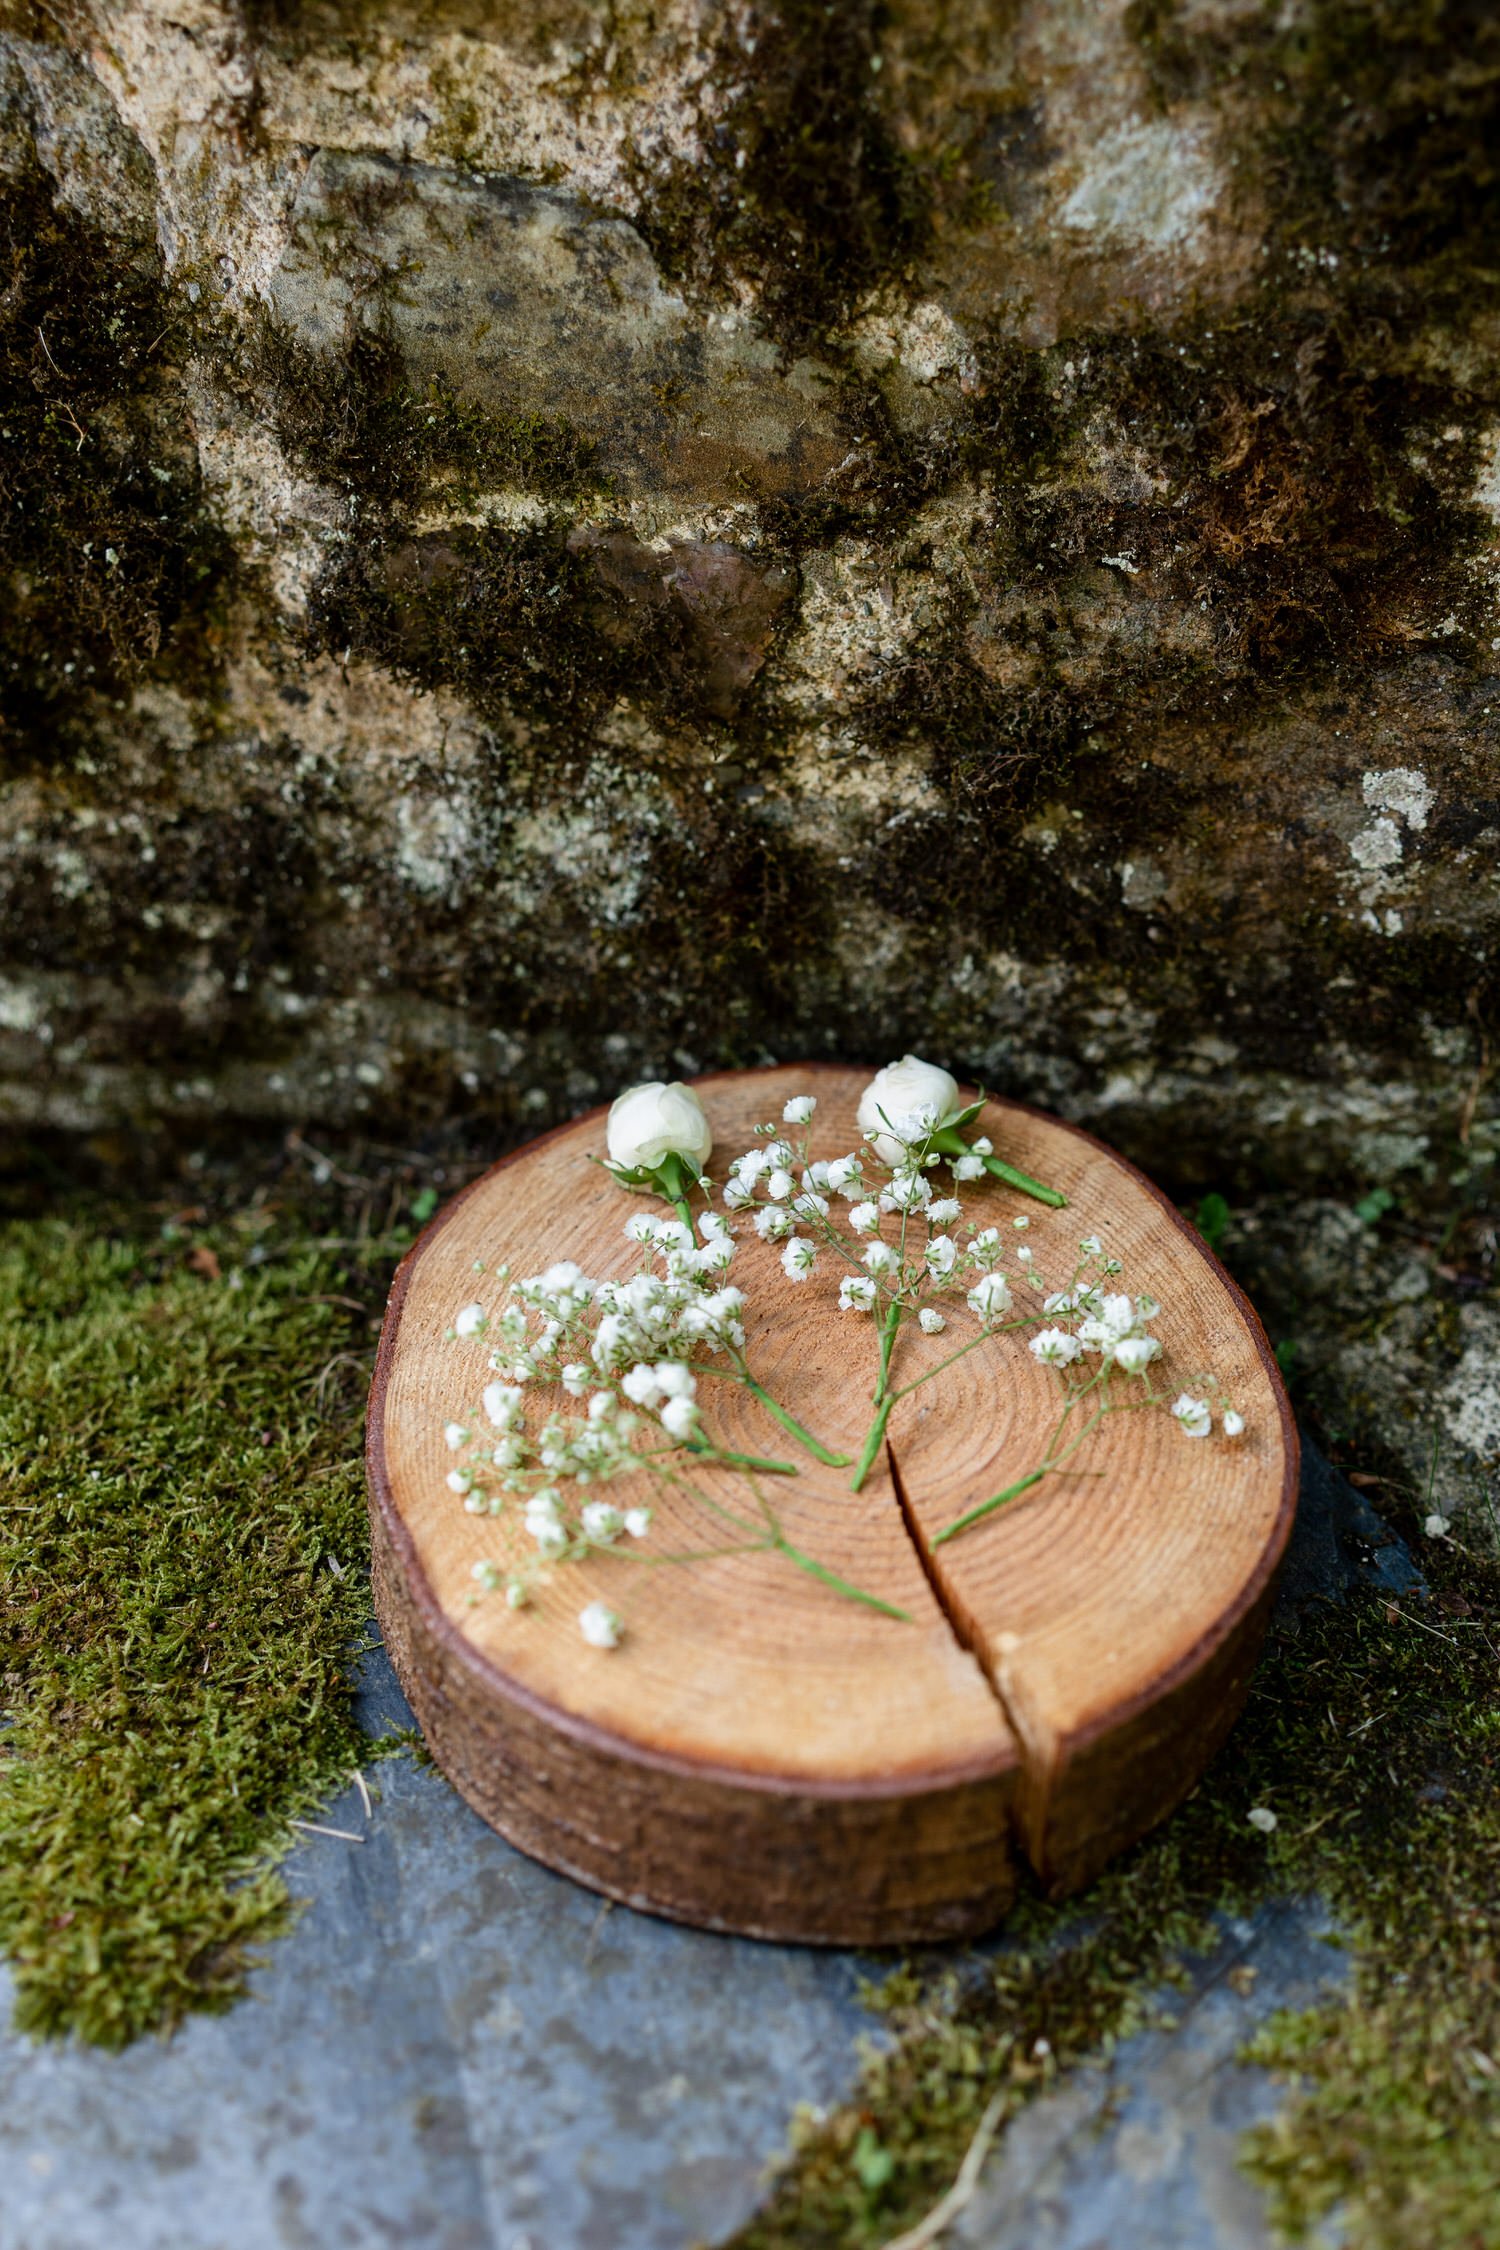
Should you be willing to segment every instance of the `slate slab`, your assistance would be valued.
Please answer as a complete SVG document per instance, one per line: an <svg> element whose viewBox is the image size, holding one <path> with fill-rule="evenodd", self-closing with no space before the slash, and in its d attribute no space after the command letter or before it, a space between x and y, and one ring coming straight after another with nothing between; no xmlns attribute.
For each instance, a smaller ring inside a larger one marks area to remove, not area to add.
<svg viewBox="0 0 1500 2250"><path fill-rule="evenodd" d="M793 2106L842 2099L857 2078L857 2037L880 2029L859 1999L860 1958L712 1936L615 1909L517 1854L474 1817L435 1771L402 1758L379 1764L371 1819L352 1786L321 1817L364 1841L311 1836L288 1863L292 1889L311 1903L291 1937L271 1948L248 2002L115 2057L0 2035L0 2250L534 2250L677 2250L730 2233L755 2206L765 2163L782 2149ZM1085 2072L1023 2117L989 2167L959 2239L973 2250L1271 2250L1258 2198L1233 2166L1237 2133L1279 2098L1269 2078L1234 2061L1243 2038L1276 2005L1301 2005L1341 1971L1315 1903L1281 1904L1226 1930L1220 1952L1198 1965L1176 2024L1126 2042L1107 2071ZM1310 1447L1279 1629L1313 1601L1344 1599L1355 1581L1420 1592L1420 1577L1404 1547ZM357 1711L371 1735L410 1721L383 1650L364 1664Z"/></svg>

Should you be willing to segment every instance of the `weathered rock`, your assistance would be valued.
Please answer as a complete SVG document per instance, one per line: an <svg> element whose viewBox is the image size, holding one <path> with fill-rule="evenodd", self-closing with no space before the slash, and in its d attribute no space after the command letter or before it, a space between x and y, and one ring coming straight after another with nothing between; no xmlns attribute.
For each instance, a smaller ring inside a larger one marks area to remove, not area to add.
<svg viewBox="0 0 1500 2250"><path fill-rule="evenodd" d="M504 7L78 0L71 12L9 8L0 41L6 288L0 314L5 819L0 834L0 1116L20 1131L236 1121L545 1117L647 1068L915 1045L1088 1121L1184 1185L1260 1179L1479 1198L1495 1148L1491 1091L1500 773L1500 300L1493 277L1500 55L1488 11L1452 4L1429 36L1394 5L988 6L822 6Z"/></svg>

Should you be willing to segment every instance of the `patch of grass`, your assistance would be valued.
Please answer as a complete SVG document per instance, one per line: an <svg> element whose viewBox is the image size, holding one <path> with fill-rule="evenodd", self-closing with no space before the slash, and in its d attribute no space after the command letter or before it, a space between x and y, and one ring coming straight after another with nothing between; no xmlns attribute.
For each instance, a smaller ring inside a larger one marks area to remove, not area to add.
<svg viewBox="0 0 1500 2250"><path fill-rule="evenodd" d="M251 1945L285 1925L290 1903L273 1861L291 1840L286 1817L307 1811L371 1749L351 1724L348 1674L370 1604L358 1429L373 1326L392 1258L409 1236L327 1237L261 1208L199 1231L62 1218L0 1226L0 1673L10 1725L0 1738L0 1942L13 1964L20 2027L118 2046L195 2008L223 2008L243 1989Z"/></svg>
<svg viewBox="0 0 1500 2250"><path fill-rule="evenodd" d="M1349 1611L1317 1613L1271 1651L1230 1747L1179 1814L1069 1907L1026 1904L1009 1925L1014 1942L977 1976L902 1970L884 1991L896 2043L868 2063L858 2098L829 2117L802 2123L791 2164L761 2214L733 2239L733 2250L841 2250L884 2243L939 2201L989 2103L999 2094L1005 2121L1074 2065L1103 2054L1144 2020L1152 1984L1182 1977L1182 1956L1207 1942L1212 1914L1283 1896L1319 1894L1330 1902L1354 1955L1350 1995L1273 2023L1256 2042L1258 2059L1299 2076L1288 2108L1251 2136L1247 2152L1281 2226L1300 2240L1336 2202L1349 2250L1481 2250L1494 2241L1494 2151L1500 2123L1500 1844L1494 1634L1500 1623L1500 1570L1448 1547L1423 1549L1436 1598L1409 1608L1371 1596ZM1251 1805L1274 1809L1279 1825L1264 1839L1246 1824Z"/></svg>

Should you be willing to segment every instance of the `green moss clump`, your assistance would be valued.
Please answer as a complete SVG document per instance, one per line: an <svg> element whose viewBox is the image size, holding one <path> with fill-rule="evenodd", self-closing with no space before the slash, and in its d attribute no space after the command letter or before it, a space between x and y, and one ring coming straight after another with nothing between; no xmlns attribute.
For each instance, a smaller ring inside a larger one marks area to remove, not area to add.
<svg viewBox="0 0 1500 2250"><path fill-rule="evenodd" d="M369 1614L358 1419L372 1324L346 1300L377 1307L396 1240L329 1241L260 1207L215 1230L13 1220L0 1229L0 1660L9 1725L0 1742L0 1941L12 1960L21 2027L115 2046L197 2008L222 2008L243 1989L250 1945L284 1925L290 1904L272 1862L291 1840L286 1827L372 1752L350 1721L349 1667Z"/></svg>
<svg viewBox="0 0 1500 2250"><path fill-rule="evenodd" d="M921 177L899 144L878 100L884 9L870 0L828 7L822 0L783 0L754 18L754 47L726 34L708 82L740 89L722 112L704 124L706 161L681 162L665 174L641 166L641 228L666 272L689 286L720 291L736 276L752 280L770 329L791 347L805 347L837 329L862 296L912 261L929 233L929 198Z"/></svg>
<svg viewBox="0 0 1500 2250"><path fill-rule="evenodd" d="M1144 2019L1149 1986L1182 1975L1182 1956L1209 1941L1213 1916L1284 1896L1318 1894L1330 1901L1354 1957L1350 1994L1274 2024L1256 2042L1258 2058L1299 2077L1286 2111L1251 2136L1246 2152L1281 2225L1299 2240L1336 2202L1349 2250L1473 2250L1493 2240L1495 2135L1500 2129L1500 1802L1492 1637L1500 1622L1500 1570L1455 1551L1428 1547L1436 1600L1406 1605L1366 1596L1347 1612L1319 1612L1271 1650L1230 1747L1179 1813L1068 1908L1026 1904L1009 1926L1015 1943L968 1978L903 1971L886 1989L895 2045L869 2062L858 2097L827 2119L803 2125L792 2162L761 2214L734 2238L732 2250L847 2250L884 2243L938 2202L993 2096L1007 2120L1077 2062L1103 2054ZM1250 1805L1272 1807L1279 1826L1264 1840L1246 1824Z"/></svg>
<svg viewBox="0 0 1500 2250"><path fill-rule="evenodd" d="M51 763L85 723L93 701L155 672L193 688L212 678L233 571L232 546L205 500L195 450L184 437L180 394L171 363L182 344L181 307L164 288L154 247L106 239L53 199L51 184L34 172L7 186L0 204L0 560L6 598L0 626L0 752L10 764Z"/></svg>

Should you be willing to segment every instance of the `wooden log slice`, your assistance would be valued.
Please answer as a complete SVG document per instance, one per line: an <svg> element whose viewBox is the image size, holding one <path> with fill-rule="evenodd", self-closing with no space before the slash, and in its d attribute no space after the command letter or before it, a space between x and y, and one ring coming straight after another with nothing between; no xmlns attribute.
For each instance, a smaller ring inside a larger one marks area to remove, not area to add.
<svg viewBox="0 0 1500 2250"><path fill-rule="evenodd" d="M398 1672L438 1764L481 1815L522 1849L615 1898L680 1920L774 1938L874 1945L976 1933L1001 1919L1027 1862L1054 1894L1075 1888L1181 1800L1229 1729L1244 1699L1295 1502L1298 1446L1284 1390L1255 1314L1189 1226L1140 1174L1078 1129L996 1100L978 1124L1013 1164L1064 1189L1069 1207L1055 1213L990 1180L964 1189L966 1211L1007 1228L1022 1215L1039 1272L1066 1280L1089 1233L1123 1261L1123 1286L1158 1297L1169 1382L1212 1371L1247 1418L1242 1440L1187 1440L1161 1410L1112 1415L1076 1460L1089 1474L1051 1478L959 1538L937 1543L944 1525L1037 1465L1060 1407L1057 1381L1014 1336L979 1347L892 1413L885 1453L862 1490L798 1452L747 1391L705 1377L699 1395L721 1446L797 1459L798 1477L771 1481L785 1536L842 1577L910 1613L901 1623L834 1593L775 1553L721 1555L683 1568L646 1567L641 1557L705 1546L703 1511L656 1494L650 1541L555 1567L527 1609L476 1593L473 1565L497 1554L497 1529L448 1490L444 1424L470 1411L488 1377L489 1342L447 1336L460 1305L505 1295L488 1277L502 1260L523 1276L567 1255L596 1277L628 1275L639 1255L622 1231L636 1204L594 1163L604 1144L602 1111L562 1128L493 1167L433 1220L395 1277L369 1406L368 1459L376 1608ZM827 1278L791 1283L775 1250L742 1225L732 1278L748 1293L749 1362L769 1389L833 1448L856 1453L867 1429L878 1340L869 1319L838 1313ZM854 1113L867 1073L804 1065L709 1077L698 1084L715 1131L715 1176L795 1091L818 1094L814 1153L833 1157L859 1145ZM949 1335L901 1331L901 1381L952 1349L971 1321L959 1299ZM621 1647L599 1652L580 1638L578 1612L597 1597L627 1619ZM609 1487L627 1505L635 1479Z"/></svg>

